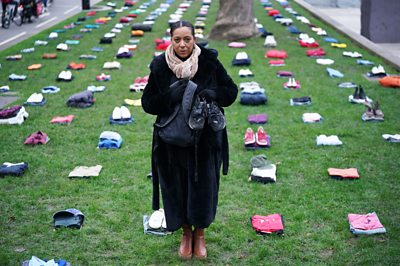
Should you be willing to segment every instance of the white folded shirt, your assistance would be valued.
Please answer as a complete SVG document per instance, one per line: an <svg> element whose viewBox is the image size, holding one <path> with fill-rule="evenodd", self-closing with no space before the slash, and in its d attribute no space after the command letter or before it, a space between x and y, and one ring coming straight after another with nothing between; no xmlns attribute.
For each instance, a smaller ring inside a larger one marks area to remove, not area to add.
<svg viewBox="0 0 400 266"><path fill-rule="evenodd" d="M344 144L339 140L338 136L334 135L327 136L325 135L318 135L316 139L316 143L318 146L323 145L330 145L334 146L341 145Z"/></svg>
<svg viewBox="0 0 400 266"><path fill-rule="evenodd" d="M322 120L322 116L318 113L304 113L302 116L303 122L307 123L311 123L318 122Z"/></svg>
<svg viewBox="0 0 400 266"><path fill-rule="evenodd" d="M27 100L28 103L39 103L43 101L43 95L40 93L33 93Z"/></svg>
<svg viewBox="0 0 400 266"><path fill-rule="evenodd" d="M271 164L272 167L270 168L265 169L261 168L253 168L251 174L253 176L265 178L269 178L276 182L276 166L275 164Z"/></svg>
<svg viewBox="0 0 400 266"><path fill-rule="evenodd" d="M392 142L400 142L400 134L393 134L395 135L387 134L382 134L382 137L386 140Z"/></svg>

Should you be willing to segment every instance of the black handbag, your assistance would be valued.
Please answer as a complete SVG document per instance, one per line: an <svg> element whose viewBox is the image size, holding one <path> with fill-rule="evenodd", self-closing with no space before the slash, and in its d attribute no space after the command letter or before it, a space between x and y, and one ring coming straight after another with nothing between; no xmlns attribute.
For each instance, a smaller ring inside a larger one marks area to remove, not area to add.
<svg viewBox="0 0 400 266"><path fill-rule="evenodd" d="M183 147L187 147L194 146L200 140L201 130L194 130L190 128L189 123L189 119L191 112L194 103L200 101L195 101L197 96L195 92L197 88L197 84L189 80L183 96L182 102L176 105L172 114L168 116L160 116L158 121L154 125L157 131L160 138L166 143Z"/></svg>

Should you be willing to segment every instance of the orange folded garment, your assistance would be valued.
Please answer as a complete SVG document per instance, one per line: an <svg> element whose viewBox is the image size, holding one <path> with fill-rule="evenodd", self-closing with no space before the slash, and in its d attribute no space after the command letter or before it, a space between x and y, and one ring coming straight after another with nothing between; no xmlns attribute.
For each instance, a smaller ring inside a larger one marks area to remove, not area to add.
<svg viewBox="0 0 400 266"><path fill-rule="evenodd" d="M143 36L144 35L144 31L140 30L132 30L131 33L132 36Z"/></svg>
<svg viewBox="0 0 400 266"><path fill-rule="evenodd" d="M43 59L53 59L57 58L57 54L51 53L44 53L42 56Z"/></svg>
<svg viewBox="0 0 400 266"><path fill-rule="evenodd" d="M40 64L33 64L29 66L26 68L29 70L37 70L41 68L43 66Z"/></svg>
<svg viewBox="0 0 400 266"><path fill-rule="evenodd" d="M379 81L380 84L385 87L389 87L400 88L400 76L386 76L382 78Z"/></svg>
<svg viewBox="0 0 400 266"><path fill-rule="evenodd" d="M336 176L344 178L359 178L359 176L358 172L356 168L349 168L345 169L333 168L328 168L328 172L330 176Z"/></svg>
<svg viewBox="0 0 400 266"><path fill-rule="evenodd" d="M86 65L82 63L78 63L72 62L68 65L68 69L71 69L78 70L86 68Z"/></svg>

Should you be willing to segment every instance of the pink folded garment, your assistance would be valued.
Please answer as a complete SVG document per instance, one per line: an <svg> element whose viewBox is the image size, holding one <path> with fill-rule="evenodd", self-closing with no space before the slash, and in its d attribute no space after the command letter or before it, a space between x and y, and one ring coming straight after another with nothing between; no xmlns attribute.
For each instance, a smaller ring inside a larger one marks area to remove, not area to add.
<svg viewBox="0 0 400 266"><path fill-rule="evenodd" d="M27 145L46 144L49 140L49 138L46 133L40 131L36 131L38 132L33 133L29 136L27 138L24 143L26 145Z"/></svg>
<svg viewBox="0 0 400 266"><path fill-rule="evenodd" d="M360 177L358 173L357 168L349 168L345 169L333 168L328 168L328 174L331 176L339 176L343 178L358 178Z"/></svg>
<svg viewBox="0 0 400 266"><path fill-rule="evenodd" d="M351 226L356 229L365 230L372 230L381 228L385 228L384 227L380 222L376 214L377 213L369 213L367 214L348 214L348 219Z"/></svg>
<svg viewBox="0 0 400 266"><path fill-rule="evenodd" d="M54 124L56 123L69 124L73 121L74 117L74 115L69 115L67 116L57 116L53 118L50 122L50 123Z"/></svg>
<svg viewBox="0 0 400 266"><path fill-rule="evenodd" d="M280 233L279 232L283 233L284 227L281 214L272 214L270 215L265 216L259 215L254 215L251 217L251 221L253 229L259 233L270 234L274 232Z"/></svg>
<svg viewBox="0 0 400 266"><path fill-rule="evenodd" d="M235 48L242 48L246 47L246 44L242 42L230 42L228 45L228 47Z"/></svg>

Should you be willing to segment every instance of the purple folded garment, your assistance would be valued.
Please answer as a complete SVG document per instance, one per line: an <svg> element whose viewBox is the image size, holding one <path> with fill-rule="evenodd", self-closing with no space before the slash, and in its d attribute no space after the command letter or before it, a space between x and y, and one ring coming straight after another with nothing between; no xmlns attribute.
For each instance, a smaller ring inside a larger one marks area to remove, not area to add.
<svg viewBox="0 0 400 266"><path fill-rule="evenodd" d="M122 52L124 53L117 54L116 57L119 58L128 58L132 57L132 53L130 52Z"/></svg>
<svg viewBox="0 0 400 266"><path fill-rule="evenodd" d="M21 108L21 106L17 105L15 106L9 107L4 109L0 109L0 119L7 119L13 117L15 117L18 113Z"/></svg>
<svg viewBox="0 0 400 266"><path fill-rule="evenodd" d="M264 124L268 121L268 117L267 114L250 114L252 115L248 115L248 122L252 124Z"/></svg>
<svg viewBox="0 0 400 266"><path fill-rule="evenodd" d="M293 75L293 73L289 71L285 71L281 70L282 71L278 71L277 74L278 77L292 77Z"/></svg>

